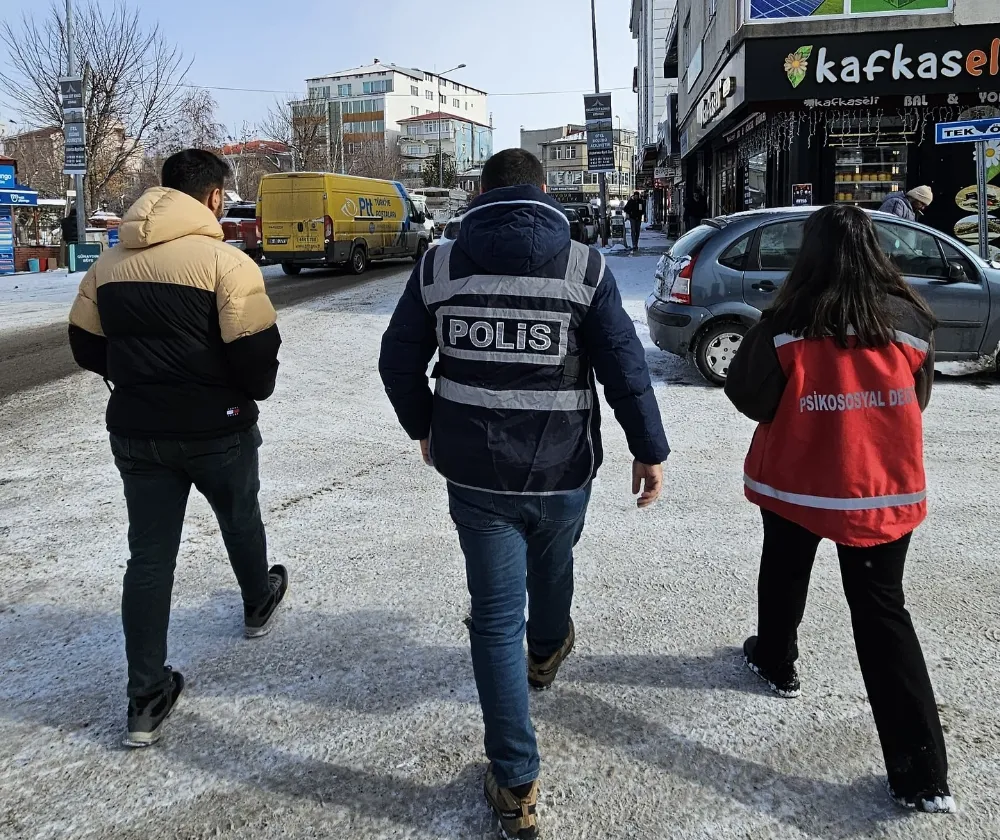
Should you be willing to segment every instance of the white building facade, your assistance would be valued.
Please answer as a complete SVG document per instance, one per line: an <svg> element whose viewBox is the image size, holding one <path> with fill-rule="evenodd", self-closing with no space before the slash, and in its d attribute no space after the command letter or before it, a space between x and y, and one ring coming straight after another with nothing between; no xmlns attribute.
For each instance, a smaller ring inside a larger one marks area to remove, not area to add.
<svg viewBox="0 0 1000 840"><path fill-rule="evenodd" d="M307 79L309 102L326 104L329 117L328 133L331 147L342 145L342 155L350 156L365 144L376 140L389 144L396 143L402 130L401 122L415 117L438 113L480 124L489 124L488 96L485 92L448 78L415 68L406 68L376 60L374 64ZM336 153L331 158L331 167L337 168Z"/></svg>

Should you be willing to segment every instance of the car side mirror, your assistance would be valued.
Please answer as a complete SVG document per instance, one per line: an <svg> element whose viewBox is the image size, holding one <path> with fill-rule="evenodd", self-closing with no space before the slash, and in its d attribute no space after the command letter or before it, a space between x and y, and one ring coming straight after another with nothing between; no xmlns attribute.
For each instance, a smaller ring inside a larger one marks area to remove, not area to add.
<svg viewBox="0 0 1000 840"><path fill-rule="evenodd" d="M950 262L948 265L948 280L953 283L964 282L968 282L969 280L965 267L961 262Z"/></svg>

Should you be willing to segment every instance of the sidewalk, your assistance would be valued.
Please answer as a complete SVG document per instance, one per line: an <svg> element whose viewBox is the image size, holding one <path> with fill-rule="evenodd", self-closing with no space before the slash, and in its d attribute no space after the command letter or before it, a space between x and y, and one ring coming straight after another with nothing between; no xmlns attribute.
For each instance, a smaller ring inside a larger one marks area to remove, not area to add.
<svg viewBox="0 0 1000 840"><path fill-rule="evenodd" d="M664 232L650 229L644 226L640 235L638 253L626 249L620 244L598 249L607 256L654 256L659 257L666 253L676 240L668 237ZM628 241L631 242L631 235L628 233Z"/></svg>

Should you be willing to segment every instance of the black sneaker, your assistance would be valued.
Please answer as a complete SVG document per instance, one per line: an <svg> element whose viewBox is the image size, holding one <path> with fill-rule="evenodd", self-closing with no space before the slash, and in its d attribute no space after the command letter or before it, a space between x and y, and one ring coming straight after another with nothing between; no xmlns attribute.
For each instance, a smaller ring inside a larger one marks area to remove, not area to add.
<svg viewBox="0 0 1000 840"><path fill-rule="evenodd" d="M555 679L559 667L572 651L575 643L575 628L571 618L569 624L568 634L559 650L544 660L538 658L528 650L528 679L530 686L538 690L544 690L550 688Z"/></svg>
<svg viewBox="0 0 1000 840"><path fill-rule="evenodd" d="M537 780L513 789L502 788L498 785L491 766L487 772L484 787L485 798L499 821L500 836L506 840L534 840L538 835L536 810L540 784Z"/></svg>
<svg viewBox="0 0 1000 840"><path fill-rule="evenodd" d="M245 604L244 608L245 618L245 634L247 638L257 638L266 635L271 629L271 622L288 589L288 573L283 565L273 565L269 571L269 580L271 591L270 597L260 606L252 608Z"/></svg>
<svg viewBox="0 0 1000 840"><path fill-rule="evenodd" d="M173 671L168 665L166 669L170 674L171 686L159 694L147 697L130 700L128 710L127 734L123 742L126 747L141 748L150 746L160 739L162 725L176 707L184 686L184 679L180 672Z"/></svg>
<svg viewBox="0 0 1000 840"><path fill-rule="evenodd" d="M947 786L930 790L909 794L898 794L889 786L889 794L902 808L933 814L953 814L957 812L957 805Z"/></svg>
<svg viewBox="0 0 1000 840"><path fill-rule="evenodd" d="M754 653L757 642L757 636L751 636L745 642L743 648L745 662L748 668L766 682L777 695L784 698L795 698L801 694L801 687L795 664L791 663L775 671L765 670L754 661Z"/></svg>

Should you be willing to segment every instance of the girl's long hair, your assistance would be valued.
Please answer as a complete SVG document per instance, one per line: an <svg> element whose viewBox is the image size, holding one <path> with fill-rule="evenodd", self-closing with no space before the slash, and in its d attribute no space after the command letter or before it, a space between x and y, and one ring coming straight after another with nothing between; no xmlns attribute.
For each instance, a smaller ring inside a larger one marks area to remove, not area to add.
<svg viewBox="0 0 1000 840"><path fill-rule="evenodd" d="M806 221L800 254L782 286L772 307L765 311L764 317L777 320L787 332L809 338L833 337L841 347L848 347L848 335L856 335L856 345L863 347L887 346L894 339L895 329L889 297L900 298L910 303L934 325L935 319L927 304L906 282L898 269L880 247L875 226L867 213L851 205L830 205L816 212Z"/></svg>

